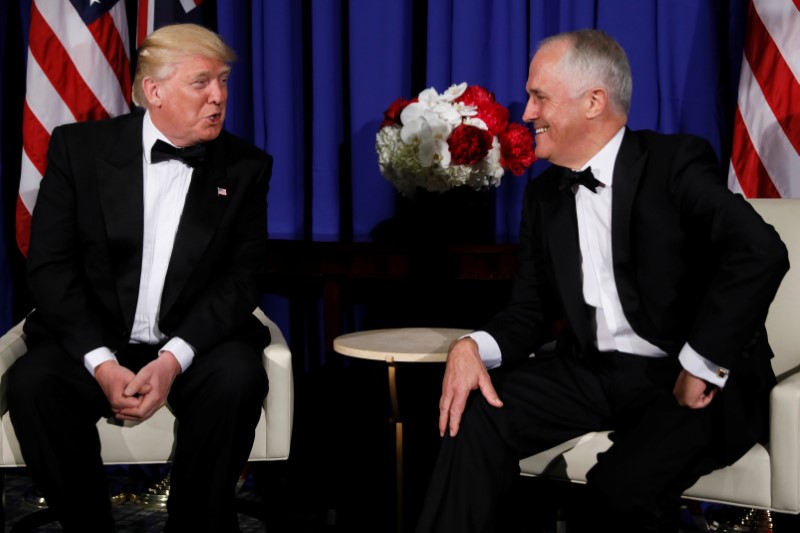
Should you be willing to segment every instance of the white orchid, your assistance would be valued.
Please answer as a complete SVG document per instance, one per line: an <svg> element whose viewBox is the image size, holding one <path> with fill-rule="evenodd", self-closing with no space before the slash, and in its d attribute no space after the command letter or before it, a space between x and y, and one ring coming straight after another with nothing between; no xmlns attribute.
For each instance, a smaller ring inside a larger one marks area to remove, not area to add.
<svg viewBox="0 0 800 533"><path fill-rule="evenodd" d="M488 130L488 125L481 119L472 117L468 117L464 119L463 123L469 125L476 127L483 130Z"/></svg>
<svg viewBox="0 0 800 533"><path fill-rule="evenodd" d="M435 89L431 87L420 92L417 98L419 104L425 107L432 107L441 100L441 96L439 94Z"/></svg>
<svg viewBox="0 0 800 533"><path fill-rule="evenodd" d="M437 165L443 168L449 168L451 157L447 141L450 132L450 128L445 122L434 119L430 121L424 120L420 132L419 159L421 166L426 167Z"/></svg>
<svg viewBox="0 0 800 533"><path fill-rule="evenodd" d="M452 130L462 122L462 115L450 104L439 102L415 102L410 104L401 112L400 119L403 125L402 130L402 137L405 142L417 142L418 135L424 121L436 128L443 124L447 125L448 129L444 135L445 139L452 131Z"/></svg>
<svg viewBox="0 0 800 533"><path fill-rule="evenodd" d="M441 96L442 99L446 101L451 102L455 100L463 94L466 90L468 86L466 82L461 82L463 83L451 85Z"/></svg>
<svg viewBox="0 0 800 533"><path fill-rule="evenodd" d="M463 117L472 117L478 114L477 107L464 104L463 102L454 102L453 105L456 111Z"/></svg>
<svg viewBox="0 0 800 533"><path fill-rule="evenodd" d="M401 137L403 141L409 144L417 144L421 142L420 136L422 128L426 125L434 129L438 132L444 127L446 131L442 132L445 139L452 130L452 126L449 122L444 120L436 113L431 109L415 104L410 104L405 108L401 114L401 120L403 125L401 131Z"/></svg>

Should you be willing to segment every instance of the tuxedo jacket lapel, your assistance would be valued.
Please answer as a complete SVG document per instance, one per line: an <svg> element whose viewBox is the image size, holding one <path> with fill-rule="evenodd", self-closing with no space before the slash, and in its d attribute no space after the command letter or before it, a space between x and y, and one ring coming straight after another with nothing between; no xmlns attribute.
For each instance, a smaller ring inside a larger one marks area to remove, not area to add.
<svg viewBox="0 0 800 533"><path fill-rule="evenodd" d="M129 329L132 325L138 296L138 289L141 275L144 203L143 195L142 144L142 117L127 123L118 143L107 157L99 157L96 161L96 172L98 188L108 242L111 271L114 277L116 294L120 305L120 313Z"/></svg>
<svg viewBox="0 0 800 533"><path fill-rule="evenodd" d="M202 263L204 253L228 205L228 195L233 194L232 181L227 174L223 149L219 139L208 143L204 162L194 170L175 240L165 282L161 305L161 317L165 316L176 302L181 292L191 277L193 270Z"/></svg>
<svg viewBox="0 0 800 533"><path fill-rule="evenodd" d="M635 266L632 253L632 243L631 224L634 202L647 159L647 153L642 151L635 136L630 130L626 130L615 164L613 187L611 238L615 278L621 303L628 317L639 314L640 301L635 283Z"/></svg>
<svg viewBox="0 0 800 533"><path fill-rule="evenodd" d="M550 202L544 203L544 209L550 209L549 216L544 217L551 222L546 229L546 237L551 251L558 291L562 296L565 312L575 334L583 348L590 346L592 337L587 309L584 303L582 288L581 258L579 246L576 209L574 195L569 188L557 193Z"/></svg>

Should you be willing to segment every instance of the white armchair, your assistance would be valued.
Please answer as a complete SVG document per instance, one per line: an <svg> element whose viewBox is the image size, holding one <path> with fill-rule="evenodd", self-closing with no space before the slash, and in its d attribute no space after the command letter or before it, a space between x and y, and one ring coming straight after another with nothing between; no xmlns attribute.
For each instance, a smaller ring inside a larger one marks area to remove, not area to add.
<svg viewBox="0 0 800 533"><path fill-rule="evenodd" d="M291 353L281 330L257 308L253 314L270 329L271 343L263 350L262 359L269 381L269 392L264 402L262 414L256 429L254 444L248 461L272 461L288 459L292 432L294 401L294 390ZM143 423L122 425L102 418L98 423L104 463L108 465L121 464L153 464L170 462L172 457L176 419L166 405ZM21 322L0 338L0 468L24 465L18 442L8 413L6 394L8 370L15 360L27 351Z"/></svg>
<svg viewBox="0 0 800 533"><path fill-rule="evenodd" d="M771 394L770 439L768 446L756 445L734 464L704 476L684 493L684 498L763 510L796 514L800 513L800 372L800 324L797 313L800 298L800 200L780 199L752 199L751 203L766 221L775 227L789 251L792 268L787 274L770 309L767 321L768 336L775 355L772 364L779 382ZM607 431L585 435L520 461L521 475L549 477L579 483L586 483L586 472L595 464L597 454L611 446Z"/></svg>

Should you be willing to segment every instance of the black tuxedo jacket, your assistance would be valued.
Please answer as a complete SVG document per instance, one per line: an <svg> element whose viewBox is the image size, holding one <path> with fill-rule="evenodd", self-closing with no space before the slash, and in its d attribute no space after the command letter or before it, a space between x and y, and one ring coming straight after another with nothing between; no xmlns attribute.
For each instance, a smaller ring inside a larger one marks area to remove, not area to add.
<svg viewBox="0 0 800 533"><path fill-rule="evenodd" d="M71 356L79 359L96 347L107 346L113 350L128 342L136 308L141 269L144 214L142 135L143 114L137 113L108 120L73 124L55 128L51 138L47 165L33 214L27 273L36 310L26 319L26 332L33 338L41 334L57 340ZM266 153L223 131L217 139L208 143L204 162L194 170L165 280L159 317L159 327L168 337L179 336L194 347L198 357L223 340L254 335L252 312L259 302L266 247L266 197L273 159Z"/></svg>
<svg viewBox="0 0 800 533"><path fill-rule="evenodd" d="M706 358L732 372L718 404L726 427L721 460L730 463L763 436L768 393L775 381L769 360L772 356L764 327L768 308L788 267L787 250L772 227L766 224L741 196L733 194L720 183L717 159L708 143L696 137L626 130L614 169L611 238L615 280L624 313L636 333L676 358L685 342ZM562 169L554 166L530 183L525 192L520 238L520 263L509 305L485 326L501 347L504 365L522 361L553 337L558 336L557 355L568 353L588 358L595 349L590 313L582 297L582 280L574 195L570 189L558 191L558 174ZM560 321L566 326L556 335L553 324Z"/></svg>

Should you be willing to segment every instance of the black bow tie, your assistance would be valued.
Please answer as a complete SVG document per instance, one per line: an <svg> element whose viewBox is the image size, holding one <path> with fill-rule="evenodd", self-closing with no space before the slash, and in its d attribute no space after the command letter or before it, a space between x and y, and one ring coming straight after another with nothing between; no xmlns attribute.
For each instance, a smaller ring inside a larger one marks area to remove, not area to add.
<svg viewBox="0 0 800 533"><path fill-rule="evenodd" d="M582 185L594 193L597 193L596 189L598 186L602 186L601 182L595 178L591 171L591 167L587 167L584 171L574 171L564 167L559 177L559 190L563 190L567 188L571 188L577 184Z"/></svg>
<svg viewBox="0 0 800 533"><path fill-rule="evenodd" d="M203 160L205 153L205 147L202 143L181 148L173 146L159 139L154 144L151 150L151 161L153 164L174 159L180 160L189 166L193 168L197 167Z"/></svg>

